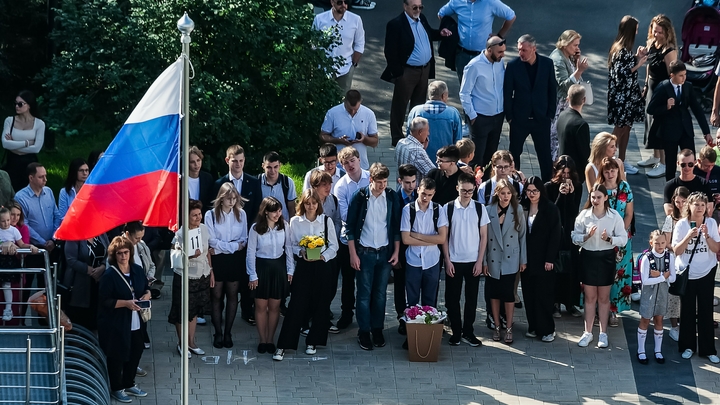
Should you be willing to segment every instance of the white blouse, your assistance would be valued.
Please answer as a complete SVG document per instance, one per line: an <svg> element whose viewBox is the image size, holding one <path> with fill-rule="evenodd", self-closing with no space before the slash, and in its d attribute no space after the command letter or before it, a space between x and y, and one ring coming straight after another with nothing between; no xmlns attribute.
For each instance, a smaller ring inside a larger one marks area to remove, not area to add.
<svg viewBox="0 0 720 405"><path fill-rule="evenodd" d="M576 218L574 228L571 234L572 242L588 251L599 251L611 249L611 248L625 246L628 240L628 234L625 228L623 219L617 211L611 208L607 210L606 215L601 218L597 218L592 212L592 208L582 210ZM588 234L592 226L598 226L593 236L584 242L585 235ZM610 243L600 238L604 229L611 239Z"/></svg>
<svg viewBox="0 0 720 405"><path fill-rule="evenodd" d="M286 254L286 262L287 274L294 275L295 265L290 239L289 224L285 222L285 230L278 230L276 227L259 236L255 229L255 224L253 224L249 232L246 261L246 271L249 276L249 281L253 281L258 280L256 268L256 258L271 259L276 259Z"/></svg>
<svg viewBox="0 0 720 405"><path fill-rule="evenodd" d="M298 245L303 236L311 235L324 236L324 223L326 216L322 213L312 222L307 219L305 215L293 217L290 222L290 237L293 253L295 255L300 256L301 247ZM328 225L327 246L323 247L321 253L326 262L335 258L338 250L338 243L334 225L332 219L328 217L327 219Z"/></svg>
<svg viewBox="0 0 720 405"><path fill-rule="evenodd" d="M2 145L4 149L13 151L15 153L21 155L33 153L39 153L44 143L45 123L41 120L37 118L34 118L33 128L29 130L21 130L17 128L12 128L12 140L5 139L5 135L9 134L12 126L13 117L7 117L4 123L4 127L2 135ZM33 146L26 146L26 141L34 141Z"/></svg>
<svg viewBox="0 0 720 405"><path fill-rule="evenodd" d="M214 255L221 254L232 254L240 248L247 245L248 236L246 223L247 219L245 211L241 209L240 214L241 220L238 222L233 212L227 213L221 212L222 221L217 221L215 217L215 209L206 212L204 222L208 229L210 234L209 239L209 244L215 251Z"/></svg>

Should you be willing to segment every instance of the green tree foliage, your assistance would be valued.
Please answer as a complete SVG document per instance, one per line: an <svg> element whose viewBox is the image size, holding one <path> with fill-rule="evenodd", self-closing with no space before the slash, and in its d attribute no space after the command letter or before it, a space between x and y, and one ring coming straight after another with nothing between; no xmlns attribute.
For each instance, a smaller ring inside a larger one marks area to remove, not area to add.
<svg viewBox="0 0 720 405"><path fill-rule="evenodd" d="M326 110L340 101L340 89L330 77L333 63L322 50L332 41L311 28L313 15L311 7L278 0L201 0L148 2L141 0L91 0L81 1L65 0L58 12L58 30L52 35L61 51L44 74L52 122L62 129L82 128L84 119L116 131L152 82L181 52L176 22L185 10L195 22L190 53L194 76L191 82L191 142L199 145L216 158L223 157L225 147L236 142L245 148L251 164L249 172L257 171L261 155L270 150L277 150L288 161L309 162L315 155L319 128Z"/></svg>

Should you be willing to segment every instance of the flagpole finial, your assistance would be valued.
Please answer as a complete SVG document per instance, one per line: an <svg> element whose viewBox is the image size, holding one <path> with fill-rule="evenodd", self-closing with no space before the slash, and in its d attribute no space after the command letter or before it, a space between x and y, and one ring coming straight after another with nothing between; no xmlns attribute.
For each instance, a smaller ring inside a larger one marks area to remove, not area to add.
<svg viewBox="0 0 720 405"><path fill-rule="evenodd" d="M177 23L177 27L180 32L184 35L190 35L190 34L193 30L195 26L195 25L192 19L188 16L187 12L185 12L182 18L179 19Z"/></svg>

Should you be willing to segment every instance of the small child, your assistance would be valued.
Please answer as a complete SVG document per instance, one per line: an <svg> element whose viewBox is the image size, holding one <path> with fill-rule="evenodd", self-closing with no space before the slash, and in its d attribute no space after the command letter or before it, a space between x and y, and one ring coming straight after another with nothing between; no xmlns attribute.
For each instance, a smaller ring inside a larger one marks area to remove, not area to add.
<svg viewBox="0 0 720 405"><path fill-rule="evenodd" d="M15 255L18 247L23 248L30 248L33 253L37 253L37 248L23 242L19 230L11 225L10 210L4 207L0 208L0 241L2 242L0 250L0 268L9 269L20 267ZM13 318L12 305L12 297L11 282L17 280L19 275L7 273L0 273L0 284L3 294L5 305L2 318L3 321L9 321Z"/></svg>
<svg viewBox="0 0 720 405"><path fill-rule="evenodd" d="M666 362L661 352L663 336L663 318L666 314L668 303L668 295L669 284L675 281L676 275L674 254L666 248L667 244L666 234L659 230L653 230L650 235L650 241L651 250L642 254L640 261L640 271L642 282L642 288L639 313L641 318L638 330L638 346L637 359L642 364L648 364L648 359L645 353L645 343L647 336L647 330L650 323L650 318L653 318L654 328L654 358L660 364Z"/></svg>

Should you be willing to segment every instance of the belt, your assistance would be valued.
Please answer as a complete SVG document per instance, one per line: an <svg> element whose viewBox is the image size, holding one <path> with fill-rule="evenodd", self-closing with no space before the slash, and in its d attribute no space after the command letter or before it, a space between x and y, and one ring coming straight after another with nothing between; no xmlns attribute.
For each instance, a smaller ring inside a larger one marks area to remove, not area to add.
<svg viewBox="0 0 720 405"><path fill-rule="evenodd" d="M384 251L388 249L390 245L386 245L376 249L375 248L367 247L360 245L359 244L357 249L358 251L362 251L368 253L379 253Z"/></svg>
<svg viewBox="0 0 720 405"><path fill-rule="evenodd" d="M405 67L408 68L418 69L422 69L428 66L429 66L430 62L427 63L421 66L417 66L405 64Z"/></svg>
<svg viewBox="0 0 720 405"><path fill-rule="evenodd" d="M459 45L460 50L465 53L469 54L473 56L477 56L483 52L481 51L475 51L469 50L460 46Z"/></svg>

